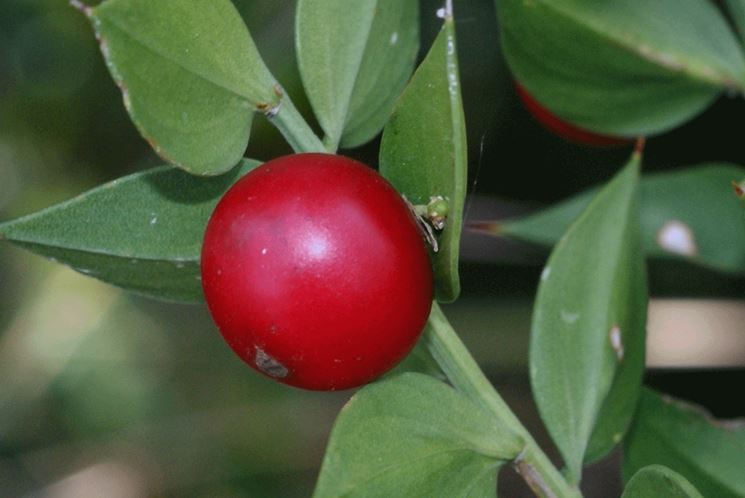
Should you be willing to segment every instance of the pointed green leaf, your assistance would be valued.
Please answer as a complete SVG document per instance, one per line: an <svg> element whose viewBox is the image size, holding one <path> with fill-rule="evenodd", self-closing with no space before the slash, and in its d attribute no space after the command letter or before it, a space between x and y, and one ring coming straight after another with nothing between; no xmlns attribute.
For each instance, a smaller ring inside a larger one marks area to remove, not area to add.
<svg viewBox="0 0 745 498"><path fill-rule="evenodd" d="M595 0L496 0L504 53L515 78L543 105L565 120L588 129L612 135L633 136L654 134L675 127L702 111L724 90L742 92L745 87L745 57L740 45L714 3L700 0L617 0L603 3L602 9Z"/></svg>
<svg viewBox="0 0 745 498"><path fill-rule="evenodd" d="M577 483L593 431L603 440L593 443L596 452L602 454L620 440L631 418L640 387L644 356L644 341L647 297L644 265L638 237L636 193L640 158L636 154L630 163L606 186L601 190L557 244L543 272L535 304L530 347L530 373L534 396L542 418L565 460L570 479ZM600 420L601 415L613 415L611 420Z"/></svg>
<svg viewBox="0 0 745 498"><path fill-rule="evenodd" d="M640 185L642 235L646 254L658 258L683 258L693 263L725 271L739 273L745 272L745 227L742 222L745 211L745 207L732 193L732 181L745 177L745 169L733 165L721 164L708 164L671 172L644 176ZM533 215L495 225L490 230L495 233L545 245L553 245L568 226L588 204L597 190L593 189Z"/></svg>
<svg viewBox="0 0 745 498"><path fill-rule="evenodd" d="M281 93L259 54L239 13L229 0L190 0L168 1L132 0L108 0L94 8L84 9L91 19L109 70L122 91L125 107L142 135L164 159L195 174L217 174L228 170L239 162L247 145L253 113L258 109L267 112L278 105Z"/></svg>
<svg viewBox="0 0 745 498"><path fill-rule="evenodd" d="M726 0L726 3L741 39L745 44L745 0Z"/></svg>
<svg viewBox="0 0 745 498"><path fill-rule="evenodd" d="M622 357L616 368L611 386L596 417L595 426L586 449L584 459L585 464L594 462L606 456L620 443L627 432L632 421L640 393L645 366L646 344L646 316L647 304L646 271L643 258L639 253L640 249L637 244L635 249L636 253L627 260L628 268L618 270L628 272L630 281L626 296L616 298L621 307L626 306L626 318L628 325L627 333L623 333L624 329L619 327L621 333L621 353L614 348L614 352L617 358ZM613 338L609 337L613 346Z"/></svg>
<svg viewBox="0 0 745 498"><path fill-rule="evenodd" d="M203 233L210 215L220 197L239 177L260 163L253 161L243 161L241 166L222 176L207 178L194 177L175 168L163 167L125 177L94 189L68 201L16 220L0 224L0 237L43 256L59 261L82 273L136 292L162 299L192 302L202 300L199 263Z"/></svg>
<svg viewBox="0 0 745 498"><path fill-rule="evenodd" d="M459 249L467 173L467 150L464 118L460 91L453 17L449 16L425 59L417 70L398 103L393 115L384 130L380 153L380 172L414 205L426 205L432 196L441 196L447 201L449 211L444 230L438 235L439 251L433 255L437 300L446 302L456 300L460 291L458 268Z"/></svg>
<svg viewBox="0 0 745 498"><path fill-rule="evenodd" d="M650 390L643 390L634 423L625 442L623 469L627 478L645 466L653 464L663 465L685 476L704 496L714 498L735 498L745 496L745 421L718 421L700 408L656 393Z"/></svg>
<svg viewBox="0 0 745 498"><path fill-rule="evenodd" d="M394 103L412 72L418 50L419 24L417 0L363 0L355 3L352 9L346 0L300 0L297 7L296 28L297 57L302 80L319 122L327 136L327 141L334 150L341 140L345 147L357 146L373 138L382 128L388 118Z"/></svg>
<svg viewBox="0 0 745 498"><path fill-rule="evenodd" d="M681 475L661 465L652 465L643 468L636 473L629 482L624 491L622 498L703 498L696 488Z"/></svg>
<svg viewBox="0 0 745 498"><path fill-rule="evenodd" d="M496 497L496 478L499 467L519 454L521 447L519 438L505 430L486 411L446 384L421 374L404 374L397 377L370 385L358 392L342 410L334 426L314 496L320 498L349 496L386 498L396 496L429 498L433 496L462 497Z"/></svg>

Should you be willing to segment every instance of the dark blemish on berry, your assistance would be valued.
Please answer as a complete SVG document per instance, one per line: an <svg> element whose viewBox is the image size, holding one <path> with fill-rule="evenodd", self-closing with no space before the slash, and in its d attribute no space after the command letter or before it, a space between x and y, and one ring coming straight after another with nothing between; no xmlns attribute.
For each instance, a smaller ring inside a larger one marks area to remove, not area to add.
<svg viewBox="0 0 745 498"><path fill-rule="evenodd" d="M256 351L254 361L256 367L262 372L274 378L285 378L289 373L288 369L256 345L255 349Z"/></svg>

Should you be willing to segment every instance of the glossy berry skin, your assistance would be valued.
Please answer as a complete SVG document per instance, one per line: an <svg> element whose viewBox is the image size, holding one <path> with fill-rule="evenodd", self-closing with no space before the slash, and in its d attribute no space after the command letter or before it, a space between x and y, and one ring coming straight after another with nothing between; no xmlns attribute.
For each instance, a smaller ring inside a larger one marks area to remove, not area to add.
<svg viewBox="0 0 745 498"><path fill-rule="evenodd" d="M515 83L516 90L525 107L537 121L550 131L559 136L569 141L580 144L598 147L609 147L630 144L631 140L621 137L608 136L595 133L571 124L563 120L544 107L530 95L524 87L520 83Z"/></svg>
<svg viewBox="0 0 745 498"><path fill-rule="evenodd" d="M369 382L395 366L413 348L427 320L433 296L433 278L428 253L412 213L398 192L374 170L354 160L336 155L308 153L282 157L267 162L240 179L220 200L207 226L202 252L202 283L208 307L225 340L243 360L263 374L283 383L312 390L334 390L354 387Z"/></svg>

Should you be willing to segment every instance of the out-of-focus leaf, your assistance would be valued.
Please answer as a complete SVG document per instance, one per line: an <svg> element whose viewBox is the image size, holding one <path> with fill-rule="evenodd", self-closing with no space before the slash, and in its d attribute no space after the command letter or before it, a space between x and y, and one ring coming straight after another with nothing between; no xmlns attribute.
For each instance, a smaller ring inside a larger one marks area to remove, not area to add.
<svg viewBox="0 0 745 498"><path fill-rule="evenodd" d="M125 177L96 188L73 199L19 219L0 224L0 237L43 256L59 261L86 275L153 297L187 302L200 301L202 297L199 263L203 233L210 215L219 198L239 177L260 163L247 160L229 174L211 178L194 177L175 168L163 167Z"/></svg>
<svg viewBox="0 0 745 498"><path fill-rule="evenodd" d="M403 89L413 69L419 45L419 27L418 2L414 0L361 0L351 6L346 0L300 0L297 7L296 28L297 57L302 80L319 122L327 136L327 141L334 150L340 141L346 147L357 146L369 140L380 131L388 118L395 100Z"/></svg>
<svg viewBox="0 0 745 498"><path fill-rule="evenodd" d="M632 137L657 133L675 127L702 111L724 90L742 92L745 87L745 59L741 46L714 3L700 0L614 0L600 4L593 0L496 0L505 57L515 77L538 102L565 120L586 129L611 135Z"/></svg>
<svg viewBox="0 0 745 498"><path fill-rule="evenodd" d="M737 498L745 495L745 421L717 421L701 408L672 399L649 390L643 390L634 423L625 443L623 470L627 479L643 467L654 464L663 465L685 476L704 496L714 498Z"/></svg>
<svg viewBox="0 0 745 498"><path fill-rule="evenodd" d="M229 0L190 0L168 1L132 0L107 0L96 7L84 9L91 19L109 70L122 91L125 107L142 135L164 159L192 173L205 175L225 172L239 162L247 145L253 113L257 110L267 112L279 105L281 93L261 58L239 13Z"/></svg>
<svg viewBox="0 0 745 498"><path fill-rule="evenodd" d="M486 411L449 386L426 375L410 373L370 385L356 394L342 410L333 429L315 493L316 498L351 496L368 497L384 497L399 496L429 498L435 496L460 497L496 497L497 471L502 464L518 455L521 449L520 439L499 425Z"/></svg>
<svg viewBox="0 0 745 498"><path fill-rule="evenodd" d="M622 498L703 498L701 494L681 475L661 465L651 465L640 470L633 476L624 490Z"/></svg>
<svg viewBox="0 0 745 498"><path fill-rule="evenodd" d="M640 183L641 216L642 234L645 250L649 256L661 258L682 258L693 263L723 271L739 273L745 272L745 227L742 222L745 211L745 207L732 193L732 182L745 176L745 168L726 164L706 164L682 170L645 176ZM505 235L544 245L553 245L569 225L589 203L598 189L592 189L530 216L501 223L482 224L485 231L498 235Z"/></svg>
<svg viewBox="0 0 745 498"><path fill-rule="evenodd" d="M467 173L467 149L464 118L460 90L453 16L446 16L443 27L426 57L408 85L383 133L380 155L380 171L412 204L426 205L432 196L441 196L448 202L449 210L444 230L438 235L439 251L433 255L436 283L436 296L439 301L449 302L457 298L460 291L458 268L459 249Z"/></svg>
<svg viewBox="0 0 745 498"><path fill-rule="evenodd" d="M571 482L578 482L588 446L593 446L594 457L602 455L620 441L631 419L639 393L644 362L645 326L647 299L645 268L639 240L636 196L640 158L636 152L630 163L606 186L600 191L556 245L543 273L536 300L530 346L530 373L533 391L541 416L564 458Z"/></svg>
<svg viewBox="0 0 745 498"><path fill-rule="evenodd" d="M745 43L745 0L726 0L727 6L740 36L741 40Z"/></svg>

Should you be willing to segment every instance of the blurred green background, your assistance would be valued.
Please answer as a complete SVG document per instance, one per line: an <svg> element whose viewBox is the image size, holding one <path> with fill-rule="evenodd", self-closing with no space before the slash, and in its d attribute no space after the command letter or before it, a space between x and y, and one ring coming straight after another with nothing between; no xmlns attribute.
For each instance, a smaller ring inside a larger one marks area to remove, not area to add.
<svg viewBox="0 0 745 498"><path fill-rule="evenodd" d="M2 243L0 247L0 497L299 497L311 494L333 419L351 393L310 393L269 382L242 364L221 340L204 307L157 303L128 294ZM107 181L161 163L129 122L118 91L106 71L87 20L61 0L0 0L0 221L30 213ZM546 204L609 178L626 159L628 149L595 150L566 143L540 128L519 104L500 53L493 0L455 1L469 142L470 195L468 218L507 216ZM463 299L445 309L479 362L530 427L542 434L529 394L525 367L531 303L544 252L469 234L464 240ZM659 170L719 159L745 165L741 134L745 103L724 97L694 122L648 143L645 170ZM268 65L306 115L310 116L294 63L292 29L295 2L270 0L235 0ZM743 279L667 263L651 267L652 295L742 297L745 286ZM265 160L290 151L275 131L257 117L247 155ZM612 496L618 488L617 456L589 471L586 484L590 496ZM695 398L706 391L685 375L653 374L649 379ZM425 51L438 29L437 1L422 0L422 46ZM508 471L500 484L505 496L531 496ZM375 165L378 142L346 153ZM709 407L724 415L736 415L725 401L709 397ZM742 379L741 371L729 371L727 379Z"/></svg>

